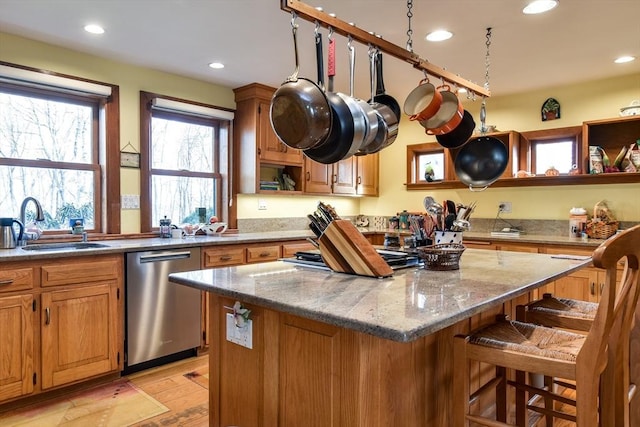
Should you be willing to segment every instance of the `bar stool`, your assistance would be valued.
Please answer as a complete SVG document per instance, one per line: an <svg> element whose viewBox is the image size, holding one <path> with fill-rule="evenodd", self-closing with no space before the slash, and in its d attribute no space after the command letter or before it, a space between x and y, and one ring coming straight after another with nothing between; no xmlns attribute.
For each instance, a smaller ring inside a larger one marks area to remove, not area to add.
<svg viewBox="0 0 640 427"><path fill-rule="evenodd" d="M468 426L470 421L483 425L492 426L507 425L506 384L514 386L516 391L516 426L528 426L527 394L539 395L545 398L575 405L576 409L575 416L557 411L548 406L540 411L555 417L575 421L579 427L598 427L598 403L600 376L607 366L609 357L619 357L618 352L613 356L606 351L611 332L629 334L639 294L640 226L636 226L602 243L594 252L592 259L595 266L606 270L606 278L601 300L590 329L587 335L538 325L504 319L466 335L454 337L454 360L453 387L454 405L453 416L454 426ZM526 372L575 381L576 388L575 401L545 389L526 383ZM471 396L470 391L469 364L470 360L496 365L496 376L481 387ZM489 390L496 391L496 420L470 413L470 400ZM616 273L618 260L624 257L628 261L618 290L616 290ZM506 379L507 369L517 370L515 382ZM627 353L627 360L620 362L626 366L629 362Z"/></svg>
<svg viewBox="0 0 640 427"><path fill-rule="evenodd" d="M630 332L632 324L627 332L616 330L614 325L615 332L609 335L613 338L609 342L609 369L613 379L605 373L604 382L601 386L601 396L605 407L600 411L600 417L607 420L606 426L617 427L629 427L629 403L634 397L637 387L629 382L629 364L621 365L621 361L628 360ZM557 327L579 331L588 332L593 324L598 307L598 303L587 302L579 300L555 297L549 293L545 293L541 299L516 307L516 320L549 327ZM546 390L551 390L556 383L568 388L576 388L573 384L562 382L556 382L552 377L544 376L544 385ZM545 409L551 407L553 401L547 397L544 400ZM546 414L546 425L551 425L553 416ZM618 366L617 370L612 370L611 366ZM607 405L612 402L616 404Z"/></svg>

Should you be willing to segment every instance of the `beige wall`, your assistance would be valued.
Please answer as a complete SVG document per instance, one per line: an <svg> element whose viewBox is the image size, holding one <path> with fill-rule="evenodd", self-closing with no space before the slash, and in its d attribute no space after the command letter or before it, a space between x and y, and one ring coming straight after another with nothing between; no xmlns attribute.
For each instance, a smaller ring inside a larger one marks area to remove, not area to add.
<svg viewBox="0 0 640 427"><path fill-rule="evenodd" d="M422 200L427 193L439 200L447 198L461 202L478 201L478 207L475 216L489 218L494 216L499 201L512 201L514 211L508 217L528 219L566 219L571 206L589 207L604 198L622 221L640 221L640 184L506 188L491 188L481 193L466 190L406 191L404 186L405 178L406 146L431 140L417 123L410 122L403 117L398 138L394 144L380 153L380 198L363 198L308 196L238 195L238 218L254 218L302 217L313 210L320 199L335 206L341 215L391 215L403 209L422 210ZM0 32L0 60L46 69L119 85L121 98L121 146L129 143L139 150L139 126L138 95L141 90L203 102L223 107L234 108L233 91L228 88L149 69L113 61L26 39ZM616 117L620 107L628 105L632 99L640 99L640 73L620 78L578 84L567 87L553 88L506 97L494 97L487 100L488 123L496 125L501 130L516 130L521 131L578 125L587 120ZM542 123L539 118L540 107L547 97L555 97L562 104L562 119ZM134 169L121 169L122 194L139 194L139 172ZM139 210L126 210L121 213L123 232L139 232ZM464 104L477 120L480 101L468 102ZM267 210L258 210L258 202L261 198L267 202ZM403 103L401 95L394 95Z"/></svg>

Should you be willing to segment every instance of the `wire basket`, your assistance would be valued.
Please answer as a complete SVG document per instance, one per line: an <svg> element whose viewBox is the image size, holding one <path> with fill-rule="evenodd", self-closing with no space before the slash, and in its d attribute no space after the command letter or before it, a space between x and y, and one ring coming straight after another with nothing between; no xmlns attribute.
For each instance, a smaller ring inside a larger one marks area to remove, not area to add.
<svg viewBox="0 0 640 427"><path fill-rule="evenodd" d="M424 267L425 269L442 271L459 269L459 261L462 254L466 248L462 244L452 243L447 244L441 244L418 248L418 253L420 258L424 263Z"/></svg>

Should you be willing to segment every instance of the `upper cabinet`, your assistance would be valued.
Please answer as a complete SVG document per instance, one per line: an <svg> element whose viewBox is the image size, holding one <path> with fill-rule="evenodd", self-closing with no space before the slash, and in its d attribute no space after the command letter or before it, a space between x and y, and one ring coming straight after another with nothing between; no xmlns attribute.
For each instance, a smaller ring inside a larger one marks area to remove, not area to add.
<svg viewBox="0 0 640 427"><path fill-rule="evenodd" d="M275 190L261 190L260 181L267 182L272 182L276 181L285 174L295 181L295 187L293 191L302 191L302 185L301 178L302 174L303 158L302 151L288 147L279 140L272 129L269 115L270 101L275 89L265 85L254 83L235 89L236 115L234 121L234 145L239 156L236 166L240 176L239 191L243 193L258 193L262 191L272 192Z"/></svg>
<svg viewBox="0 0 640 427"><path fill-rule="evenodd" d="M582 126L519 133L515 131L491 133L487 135L500 139L508 148L510 155L509 163L501 177L493 183L491 187L511 187L557 185L576 185L599 184L632 183L640 182L640 172L616 172L592 174L589 168L589 146L601 146L613 162L624 146L628 147L640 138L640 117L633 116L583 122ZM455 172L455 159L459 149L447 150L436 142L407 146L407 189L412 190L460 188L467 187L457 179ZM516 171L532 171L532 149L536 141L567 138L574 141L576 173L553 176L538 175L517 178ZM429 182L425 175L425 159L437 163L436 178Z"/></svg>
<svg viewBox="0 0 640 427"><path fill-rule="evenodd" d="M257 83L234 89L236 105L236 115L234 121L234 144L237 155L236 166L239 176L239 193L288 194L297 193L378 196L378 154L362 156L354 156L336 163L327 165L315 162L304 156L301 150L291 148L282 143L275 134L270 123L269 111L271 98L276 89ZM292 190L285 190L280 182L285 174L295 183Z"/></svg>

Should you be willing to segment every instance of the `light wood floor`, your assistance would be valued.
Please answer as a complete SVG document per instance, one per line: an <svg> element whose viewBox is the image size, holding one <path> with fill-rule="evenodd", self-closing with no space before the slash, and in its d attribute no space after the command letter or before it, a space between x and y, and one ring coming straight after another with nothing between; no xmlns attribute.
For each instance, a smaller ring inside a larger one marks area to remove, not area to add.
<svg viewBox="0 0 640 427"><path fill-rule="evenodd" d="M156 417L150 418L134 425L140 427L172 426L197 427L208 427L208 389L197 382L187 378L185 374L195 371L208 372L208 355L187 359L167 365L147 370L128 376L131 382L155 399L168 407L170 411Z"/></svg>

